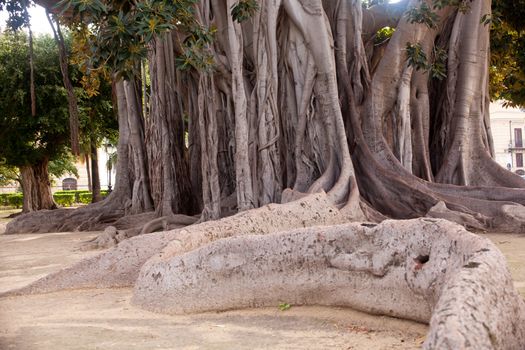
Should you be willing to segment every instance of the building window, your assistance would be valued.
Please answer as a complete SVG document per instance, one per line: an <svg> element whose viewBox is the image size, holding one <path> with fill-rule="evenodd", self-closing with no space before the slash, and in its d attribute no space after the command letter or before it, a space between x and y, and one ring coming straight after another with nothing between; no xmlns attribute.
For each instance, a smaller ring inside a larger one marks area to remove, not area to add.
<svg viewBox="0 0 525 350"><path fill-rule="evenodd" d="M523 153L516 153L516 167L521 168L519 167L523 167Z"/></svg>
<svg viewBox="0 0 525 350"><path fill-rule="evenodd" d="M77 180L73 178L67 178L62 181L62 189L65 190L77 190Z"/></svg>
<svg viewBox="0 0 525 350"><path fill-rule="evenodd" d="M515 147L523 147L522 134L522 129L520 128L515 128L514 131L515 143Z"/></svg>

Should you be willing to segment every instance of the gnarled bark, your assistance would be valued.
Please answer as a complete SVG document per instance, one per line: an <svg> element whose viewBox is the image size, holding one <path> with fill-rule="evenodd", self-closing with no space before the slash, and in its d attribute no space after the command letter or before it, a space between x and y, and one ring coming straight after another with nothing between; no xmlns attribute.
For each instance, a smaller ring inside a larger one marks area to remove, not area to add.
<svg viewBox="0 0 525 350"><path fill-rule="evenodd" d="M386 221L377 226L354 224L309 228L262 236L242 236L221 240L181 255L161 255L149 261L141 271L134 292L133 303L152 311L177 314L231 309L259 306L273 306L284 301L292 305L320 304L324 305L347 306L371 313L405 318L430 323L429 335L423 347L427 349L454 349L463 348L512 349L519 348L525 339L525 303L514 287L503 256L489 240L469 233L458 226L443 220L421 219L408 221Z"/></svg>
<svg viewBox="0 0 525 350"><path fill-rule="evenodd" d="M48 209L56 209L57 207L52 195L49 175L47 167L49 162L48 159L44 159L34 164L20 167L20 181L23 193L23 203L22 212L27 213L40 210Z"/></svg>
<svg viewBox="0 0 525 350"><path fill-rule="evenodd" d="M129 153L122 162L135 171L124 181L133 184L124 210L130 214L155 209L158 216L203 211L202 220L215 219L230 212L281 200L281 191L287 187L298 193L326 191L331 200L356 219L362 218L366 202L382 214L397 218L424 216L441 201L447 209L459 213L449 218L471 217L487 230L516 231L524 225L516 213L525 198L524 181L500 168L491 158L487 102L488 27L480 24L480 15L490 12L490 0L470 3L468 11L460 12L450 6L437 10L438 19L432 29L420 23L412 23L402 14L406 9L419 6L418 1L379 5L364 10L358 1L289 0L262 2L252 18L239 24L230 15L231 3L203 0L195 6L197 19L206 26L218 27L216 40L206 48L215 59L215 68L212 72L176 71L173 58L183 50L179 45L187 33L174 31L155 38L150 51L152 82L151 115L147 118L144 142L137 90L132 82L127 83L120 105L126 105ZM447 78L440 84L427 73L410 66L406 52L406 43L419 43L429 59L435 46L448 50ZM392 37L376 49L371 47L376 31L386 25L397 28ZM195 204L186 202L188 193L196 194ZM182 116L189 118L187 130ZM183 141L188 130L188 147ZM501 218L511 217L510 224Z"/></svg>
<svg viewBox="0 0 525 350"><path fill-rule="evenodd" d="M328 225L342 223L347 219L329 202L325 194L319 193L304 198L295 202L280 205L272 204L213 222L204 222L168 232L161 232L138 236L123 241L113 248L97 256L87 259L67 268L45 277L27 286L15 291L8 292L9 295L43 293L66 289L132 286L137 278L141 268L146 261L162 251L164 256L174 256L197 248L219 239L246 234L268 234L297 227L307 227L313 225ZM108 229L107 233L93 242L95 248L101 246L111 246L120 240L119 233L116 228Z"/></svg>

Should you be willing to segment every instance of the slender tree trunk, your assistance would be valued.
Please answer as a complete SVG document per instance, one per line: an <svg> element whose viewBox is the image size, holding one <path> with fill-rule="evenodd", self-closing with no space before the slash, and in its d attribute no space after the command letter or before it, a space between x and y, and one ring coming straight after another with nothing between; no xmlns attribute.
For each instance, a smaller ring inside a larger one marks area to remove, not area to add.
<svg viewBox="0 0 525 350"><path fill-rule="evenodd" d="M243 39L242 32L240 24L236 24L231 16L227 15L228 21L228 29L229 47L232 64L232 95L234 99L235 119L235 144L236 186L237 202L239 211L250 209L254 207L254 197L249 159L248 144L248 132L247 101L243 73L243 52L241 43ZM235 5L233 0L227 0L227 7L228 9Z"/></svg>
<svg viewBox="0 0 525 350"><path fill-rule="evenodd" d="M91 157L92 183L92 203L98 202L103 199L100 192L101 190L100 183L100 179L98 163L98 154L96 144L95 142L91 141L90 146Z"/></svg>
<svg viewBox="0 0 525 350"><path fill-rule="evenodd" d="M23 213L45 209L56 209L57 206L53 199L50 180L48 170L48 158L34 163L35 164L20 167L21 183L24 197L23 200Z"/></svg>
<svg viewBox="0 0 525 350"><path fill-rule="evenodd" d="M85 153L84 156L86 167L86 171L88 183L88 190L91 191L92 191L92 182L91 171L89 154Z"/></svg>
<svg viewBox="0 0 525 350"><path fill-rule="evenodd" d="M123 86L126 102L129 129L130 131L130 139L131 153L133 161L134 177L132 197L132 212L136 214L141 212L150 211L154 209L153 203L151 198L150 189L149 177L147 168L148 164L147 156L144 142L145 138L144 129L144 121L141 113L142 109L139 97L139 87L134 80L123 80Z"/></svg>
<svg viewBox="0 0 525 350"><path fill-rule="evenodd" d="M131 201L133 181L132 165L132 161L130 141L130 133L126 98L124 90L124 82L121 80L115 82L114 87L117 102L119 131L119 138L117 148L117 152L118 156L116 168L116 175L114 189L111 196L113 198L119 197L117 201Z"/></svg>
<svg viewBox="0 0 525 350"><path fill-rule="evenodd" d="M33 39L33 35L30 24L29 26L28 24L29 40L29 50L30 72L30 87L31 109L31 113L33 117L36 116L36 95L35 88L34 65L34 60Z"/></svg>
<svg viewBox="0 0 525 350"><path fill-rule="evenodd" d="M58 47L60 67L64 86L67 92L68 105L70 118L70 122L71 148L74 155L80 155L79 142L79 113L77 99L69 76L68 57L64 41L59 22L52 20L50 13L46 10L46 14L53 31L54 37ZM56 28L54 27L56 22Z"/></svg>

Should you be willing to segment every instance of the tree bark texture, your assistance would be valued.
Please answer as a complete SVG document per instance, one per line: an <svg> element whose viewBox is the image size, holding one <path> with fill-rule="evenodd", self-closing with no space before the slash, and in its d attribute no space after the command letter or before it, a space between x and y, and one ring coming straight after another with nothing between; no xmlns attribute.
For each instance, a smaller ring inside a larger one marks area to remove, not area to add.
<svg viewBox="0 0 525 350"><path fill-rule="evenodd" d="M472 1L464 12L450 6L435 11L438 16L434 27L411 22L404 14L407 9L420 6L420 1L406 1L363 8L359 1L283 0L264 1L250 19L239 24L230 14L234 1L202 0L195 4L195 16L203 25L218 28L214 40L205 49L215 60L211 70L177 70L175 59L184 49L181 45L187 34L176 30L155 37L149 48L151 95L149 108L143 108L139 83L134 80L119 82L117 88L121 135L119 150L119 168L115 192L127 198L124 212L134 214L154 210L158 217L202 212L202 221L282 200L283 190L290 188L294 196L322 191L354 221L373 213L374 217L411 218L432 215L446 216L472 228L510 232L523 230L524 225L525 181L502 168L494 161L488 121L488 59L489 27L480 23L480 17L491 12L489 0ZM447 52L446 77L440 81L409 64L406 43L419 44L430 60L436 47ZM386 25L395 27L394 35L379 45L372 44L377 31Z"/></svg>
<svg viewBox="0 0 525 350"><path fill-rule="evenodd" d="M174 58L183 50L180 44L188 34L175 31L156 37L150 47L151 107L142 109L139 85L134 79L115 82L119 119L118 163L115 190L107 200L67 214L54 214L61 226L36 226L35 221L51 214L16 219L9 224L6 233L100 227L103 223L133 221L133 227L107 229L94 246L112 245L111 249L8 294L42 293L71 288L134 286L134 303L149 310L172 313L196 312L275 304L283 299L293 304L346 305L366 311L431 323L425 349L517 349L525 342L525 304L513 286L503 256L489 241L441 218L458 223L471 230L525 231L525 181L495 164L488 124L488 27L480 23L482 15L490 13L490 0L470 1L464 13L450 6L437 11L438 19L434 28L410 22L403 12L423 2L414 0L363 8L359 0L259 0L260 9L247 21L238 24L229 14L234 1L202 0L195 4L195 16L203 25L218 28L214 41L205 48L214 59L213 70L175 70ZM446 78L440 82L409 64L406 43L418 44L429 58L435 46L447 51ZM202 217L195 225L139 236L156 228L167 229L175 214L200 212ZM374 36L385 24L397 27L392 37L380 45L373 45ZM380 225L347 221L384 221ZM390 221L385 218L405 219L427 217L408 221ZM216 220L237 210L239 214ZM154 219L144 226L136 222Z"/></svg>
<svg viewBox="0 0 525 350"><path fill-rule="evenodd" d="M101 192L100 177L98 165L98 156L97 147L95 142L91 141L90 143L91 163L91 169L92 173L91 177L92 191L92 203L98 202L102 199Z"/></svg>
<svg viewBox="0 0 525 350"><path fill-rule="evenodd" d="M85 164L87 177L88 183L88 190L91 191L92 191L92 185L91 174L91 170L89 154L86 153L83 155Z"/></svg>
<svg viewBox="0 0 525 350"><path fill-rule="evenodd" d="M48 170L48 160L44 159L38 163L20 167L21 182L23 193L23 208L22 212L25 213L46 209L56 209L57 207L52 195L51 186Z"/></svg>
<svg viewBox="0 0 525 350"><path fill-rule="evenodd" d="M77 100L69 74L69 69L68 56L60 26L58 20L53 20L51 15L48 10L46 14L54 35L55 41L58 47L60 68L62 73L63 83L67 93L68 106L70 118L70 124L69 124L71 140L71 148L73 155L80 155L79 136L79 113Z"/></svg>
<svg viewBox="0 0 525 350"><path fill-rule="evenodd" d="M138 236L120 243L116 247L38 280L23 288L2 293L0 297L51 292L65 289L135 286L132 303L151 311L174 314L201 312L259 306L274 306L283 300L293 305L319 304L351 307L374 314L400 317L430 324L423 349L519 349L525 338L525 302L514 287L504 256L489 240L465 231L461 226L440 219L387 220L379 224L342 223L348 219L321 192L287 204L272 204L212 222L206 222L170 231Z"/></svg>
<svg viewBox="0 0 525 350"><path fill-rule="evenodd" d="M163 250L163 254L153 257L142 268L135 286L132 302L151 311L175 314L224 310L257 306L274 306L283 300L293 305L324 305L347 306L374 314L386 315L430 323L428 336L423 345L423 349L519 349L525 338L525 302L515 289L503 255L488 239L469 233L459 226L443 220L419 219L404 221L385 221L378 226L353 223L326 227L313 227L266 235L242 235L219 240L185 253L170 254L169 245Z"/></svg>

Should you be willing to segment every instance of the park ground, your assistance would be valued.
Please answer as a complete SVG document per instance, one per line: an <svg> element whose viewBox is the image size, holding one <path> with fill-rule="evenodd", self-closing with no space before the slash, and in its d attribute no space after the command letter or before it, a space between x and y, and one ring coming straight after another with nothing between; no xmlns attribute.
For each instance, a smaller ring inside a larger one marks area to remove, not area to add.
<svg viewBox="0 0 525 350"><path fill-rule="evenodd" d="M0 298L0 349L44 350L49 349L257 349L418 349L426 337L427 325L383 316L375 316L344 308L315 307L302 307L294 306L282 312L278 307L178 316L151 313L135 307L130 302L131 288L117 289L92 289L68 291L47 294ZM0 292L19 287L100 251L83 251L79 249L81 243L96 236L98 232L0 235ZM505 254L517 289L525 298L525 234L486 234ZM0 216L0 232L7 221L6 216L11 212L1 211Z"/></svg>

